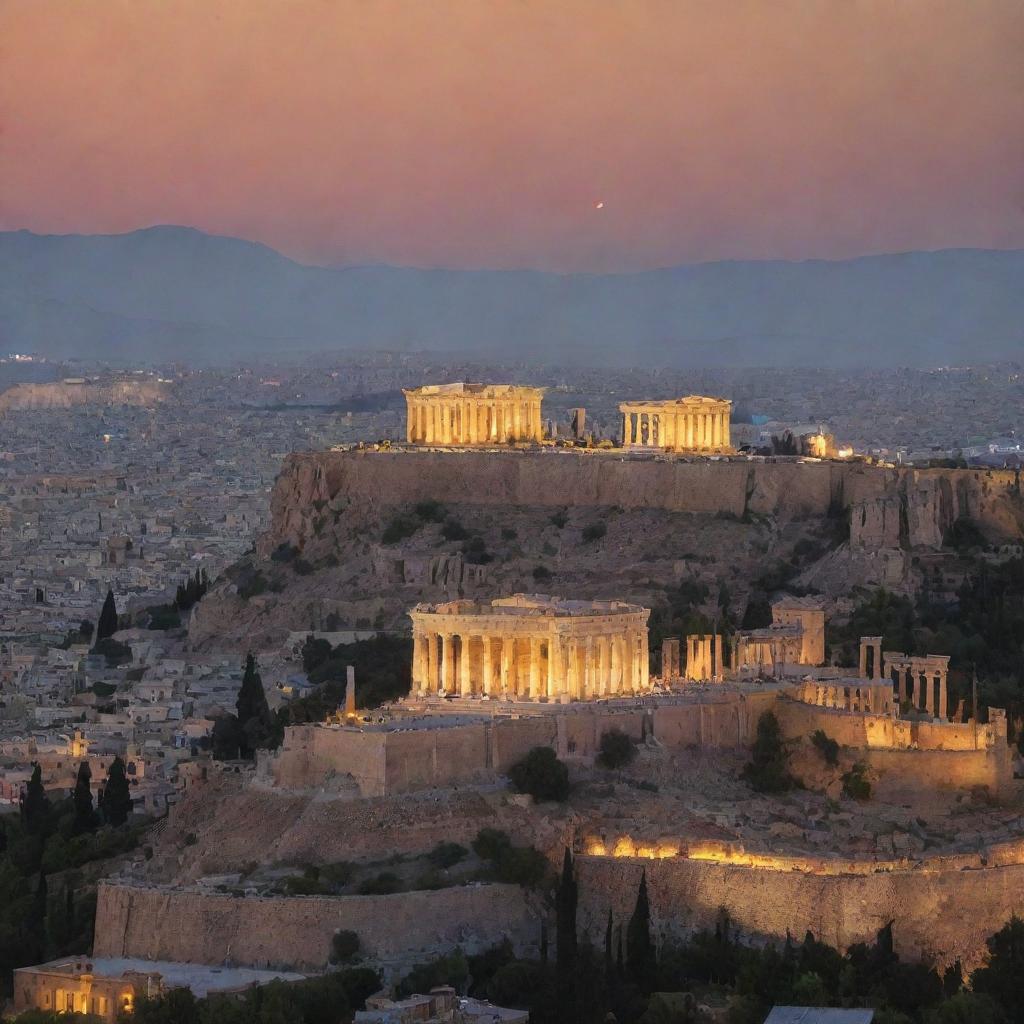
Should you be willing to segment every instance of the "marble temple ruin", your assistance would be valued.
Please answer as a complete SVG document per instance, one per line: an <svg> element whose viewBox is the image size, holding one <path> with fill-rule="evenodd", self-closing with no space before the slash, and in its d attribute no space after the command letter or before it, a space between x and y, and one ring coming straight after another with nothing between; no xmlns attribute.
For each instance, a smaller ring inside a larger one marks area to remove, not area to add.
<svg viewBox="0 0 1024 1024"><path fill-rule="evenodd" d="M733 452L730 442L730 429L731 401L719 398L692 395L680 398L660 401L625 402L619 405L623 418L623 447L655 447L669 450L728 454Z"/></svg>
<svg viewBox="0 0 1024 1024"><path fill-rule="evenodd" d="M411 444L454 445L478 445L516 443L536 443L542 439L541 400L545 389L537 387L474 383L452 383L441 385L429 385L403 391L407 404L407 442Z"/></svg>
<svg viewBox="0 0 1024 1024"><path fill-rule="evenodd" d="M457 600L445 603L416 605L410 612L414 634L413 694L440 694L561 702L644 693L651 689L648 664L648 609L619 601L581 601L538 595L519 594L491 601Z"/></svg>

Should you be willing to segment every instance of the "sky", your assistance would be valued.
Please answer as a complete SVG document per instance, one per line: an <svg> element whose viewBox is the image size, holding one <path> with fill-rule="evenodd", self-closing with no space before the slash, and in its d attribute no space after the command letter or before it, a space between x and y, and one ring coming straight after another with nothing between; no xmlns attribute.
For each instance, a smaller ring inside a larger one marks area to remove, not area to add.
<svg viewBox="0 0 1024 1024"><path fill-rule="evenodd" d="M0 0L0 229L111 234L166 222L261 241L303 262L620 272L730 258L832 259L871 253L954 247L1024 248L1024 4L1017 0Z"/></svg>

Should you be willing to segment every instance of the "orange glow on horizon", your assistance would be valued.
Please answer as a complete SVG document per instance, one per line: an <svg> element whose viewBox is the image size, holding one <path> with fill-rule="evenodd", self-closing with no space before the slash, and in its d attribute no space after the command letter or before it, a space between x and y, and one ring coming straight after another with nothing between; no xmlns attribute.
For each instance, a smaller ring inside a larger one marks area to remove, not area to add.
<svg viewBox="0 0 1024 1024"><path fill-rule="evenodd" d="M427 5L400 0L176 0L172 3L11 0L0 7L3 62L0 228L58 232L120 232L162 222L259 240L308 262L621 270L726 258L833 258L871 252L963 246L1024 247L1020 168L1024 165L1024 6L1013 0L904 0L897 4L806 3L801 0L644 0L596 5L590 0L435 0Z"/></svg>

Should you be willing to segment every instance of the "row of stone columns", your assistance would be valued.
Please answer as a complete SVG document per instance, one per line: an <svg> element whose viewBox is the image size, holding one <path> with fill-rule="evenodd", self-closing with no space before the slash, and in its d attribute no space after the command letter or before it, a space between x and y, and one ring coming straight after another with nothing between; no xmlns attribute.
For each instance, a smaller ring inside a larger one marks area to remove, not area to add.
<svg viewBox="0 0 1024 1024"><path fill-rule="evenodd" d="M540 441L543 436L541 416L541 401L536 399L411 398L408 402L407 439L408 443L437 444L473 444L504 443L508 441Z"/></svg>
<svg viewBox="0 0 1024 1024"><path fill-rule="evenodd" d="M729 413L724 411L700 413L640 411L623 410L623 445L627 447L636 445L678 449L702 450L728 447L730 443Z"/></svg>
<svg viewBox="0 0 1024 1024"><path fill-rule="evenodd" d="M805 684L802 694L802 701L824 707L882 715L890 714L892 710L892 691L883 685L871 685L866 681L864 686L810 682Z"/></svg>
<svg viewBox="0 0 1024 1024"><path fill-rule="evenodd" d="M587 699L646 691L650 684L645 632L635 631L621 634L568 637L560 634L511 636L419 632L414 634L413 671L413 692L424 694L438 693L537 700Z"/></svg>
<svg viewBox="0 0 1024 1024"><path fill-rule="evenodd" d="M947 667L938 657L918 658L900 658L889 655L886 659L886 666L890 673L894 688L898 690L900 704L910 703L913 708L922 711L927 715L945 720L948 716Z"/></svg>

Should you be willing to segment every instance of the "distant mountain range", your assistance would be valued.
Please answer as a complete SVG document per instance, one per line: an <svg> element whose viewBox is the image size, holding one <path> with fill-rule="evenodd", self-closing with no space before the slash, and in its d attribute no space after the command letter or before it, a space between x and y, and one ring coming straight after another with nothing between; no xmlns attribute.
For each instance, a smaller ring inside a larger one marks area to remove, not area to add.
<svg viewBox="0 0 1024 1024"><path fill-rule="evenodd" d="M386 266L335 268L299 265L264 245L179 227L155 227L117 236L42 236L23 231L0 233L0 351L36 351L52 358L80 357L211 360L328 350L437 351L461 356L574 364L673 366L927 366L972 364L1024 357L1024 251L952 250L873 256L841 261L730 261L627 274L559 274L528 271L429 270Z"/></svg>

